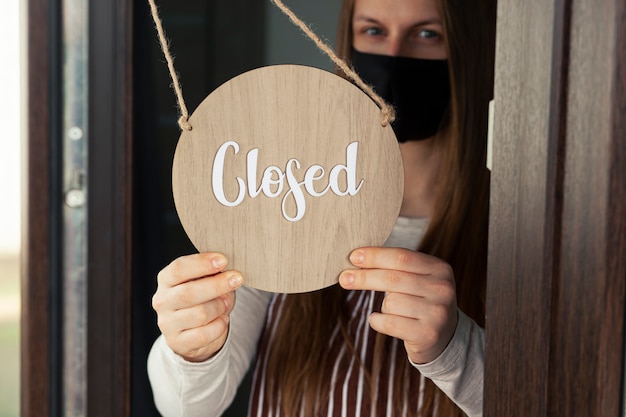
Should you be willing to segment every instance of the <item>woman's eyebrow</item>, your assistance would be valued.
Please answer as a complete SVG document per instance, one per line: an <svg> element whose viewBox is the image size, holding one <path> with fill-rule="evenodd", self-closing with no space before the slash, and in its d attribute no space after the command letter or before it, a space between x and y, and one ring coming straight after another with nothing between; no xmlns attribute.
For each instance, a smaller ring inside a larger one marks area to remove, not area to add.
<svg viewBox="0 0 626 417"><path fill-rule="evenodd" d="M364 21L370 23L380 24L381 23L377 20L368 16L364 15L355 15L353 19L355 21Z"/></svg>
<svg viewBox="0 0 626 417"><path fill-rule="evenodd" d="M432 24L436 24L441 25L440 19L436 18L432 18L414 22L410 27L416 27L428 25ZM355 15L352 21L359 21L376 24L381 25L383 23L374 18L370 17L366 15Z"/></svg>

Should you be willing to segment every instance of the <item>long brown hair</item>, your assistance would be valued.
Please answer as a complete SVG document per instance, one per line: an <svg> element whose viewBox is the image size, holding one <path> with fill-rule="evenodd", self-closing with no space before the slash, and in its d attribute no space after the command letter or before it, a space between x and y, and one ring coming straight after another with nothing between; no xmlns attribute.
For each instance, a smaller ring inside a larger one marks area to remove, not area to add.
<svg viewBox="0 0 626 417"><path fill-rule="evenodd" d="M480 325L484 327L489 187L489 173L486 168L486 141L488 125L488 103L492 95L495 40L495 22L496 0L439 0L440 8L444 28L450 73L452 94L448 129L450 134L441 139L445 154L441 166L442 186L430 224L419 250L445 260L454 268L458 307ZM268 354L266 401L281 409L283 415L290 417L299 415L303 409L306 416L315 416L316 404L328 401L328 370L332 369L335 358L326 355L327 343L338 319L347 345L353 346L346 330L348 313L344 301L346 292L336 285L316 292L289 296L285 299L280 320ZM423 405L417 416L431 416L451 417L464 415L431 381L425 380ZM337 40L337 54L349 63L352 40L352 17L355 0L344 0L340 15ZM387 355L388 337L379 333L376 340L374 369L369 370L369 381L375 386L377 367L383 355ZM409 385L411 366L404 355L398 355L395 386L402 387ZM394 391L398 394L394 415L402 415L401 388ZM278 405L277 394L280 390L282 400Z"/></svg>

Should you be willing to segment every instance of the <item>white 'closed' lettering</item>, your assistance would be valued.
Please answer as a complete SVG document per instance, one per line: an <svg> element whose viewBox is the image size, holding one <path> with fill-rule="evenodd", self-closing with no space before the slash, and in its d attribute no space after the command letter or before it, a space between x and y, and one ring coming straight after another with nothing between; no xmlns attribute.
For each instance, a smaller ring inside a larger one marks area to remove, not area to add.
<svg viewBox="0 0 626 417"><path fill-rule="evenodd" d="M237 196L233 201L227 198L224 191L224 168L227 150L232 147L234 155L238 155L240 147L236 141L228 141L220 146L215 156L212 173L212 184L214 197L222 204L229 207L235 207L242 203L247 193L250 198L255 198L262 194L269 198L277 198L282 194L286 184L288 189L283 195L281 206L283 217L287 220L293 222L300 220L304 216L306 209L305 193L312 197L323 197L329 190L337 196L355 196L363 186L364 180L360 179L357 184L357 168L358 142L351 142L346 149L346 164L336 164L330 171L327 183L316 189L315 183L320 181L325 177L326 171L322 165L314 164L307 168L301 182L296 177L296 173L301 167L301 162L294 158L289 159L286 163L284 170L274 165L267 166L262 173L260 183L257 177L258 155L259 149L255 148L249 151L246 158L247 182L241 177L235 177L237 185ZM291 215L287 213L290 199L295 204L295 213ZM341 190L339 178L344 177L345 189Z"/></svg>

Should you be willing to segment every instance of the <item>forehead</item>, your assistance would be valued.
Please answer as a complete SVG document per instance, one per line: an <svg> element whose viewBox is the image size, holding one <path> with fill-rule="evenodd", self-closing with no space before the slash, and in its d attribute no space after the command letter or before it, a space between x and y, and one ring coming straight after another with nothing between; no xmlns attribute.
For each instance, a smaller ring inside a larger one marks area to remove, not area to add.
<svg viewBox="0 0 626 417"><path fill-rule="evenodd" d="M432 20L441 21L438 5L438 0L355 0L353 19L357 20L364 19L372 19L384 24L412 25L417 22Z"/></svg>

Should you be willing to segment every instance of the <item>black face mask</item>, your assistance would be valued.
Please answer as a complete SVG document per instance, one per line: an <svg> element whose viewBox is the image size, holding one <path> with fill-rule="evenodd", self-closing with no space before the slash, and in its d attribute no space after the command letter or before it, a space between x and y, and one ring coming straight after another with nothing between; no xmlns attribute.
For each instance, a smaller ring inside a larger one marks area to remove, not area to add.
<svg viewBox="0 0 626 417"><path fill-rule="evenodd" d="M352 48L352 65L364 82L373 87L376 93L395 108L396 114L396 119L391 125L399 142L424 139L434 136L440 128L450 100L450 87L447 60L432 60L371 54L360 52Z"/></svg>

